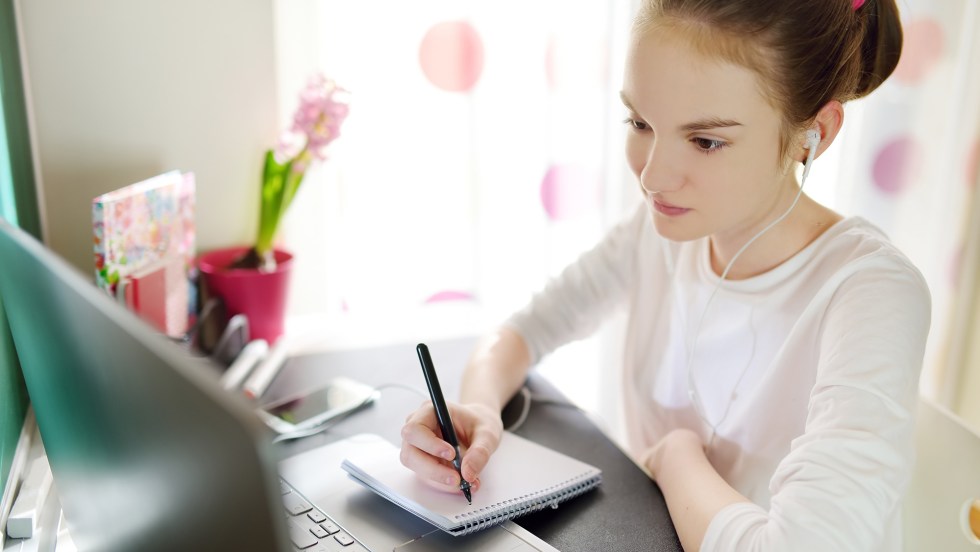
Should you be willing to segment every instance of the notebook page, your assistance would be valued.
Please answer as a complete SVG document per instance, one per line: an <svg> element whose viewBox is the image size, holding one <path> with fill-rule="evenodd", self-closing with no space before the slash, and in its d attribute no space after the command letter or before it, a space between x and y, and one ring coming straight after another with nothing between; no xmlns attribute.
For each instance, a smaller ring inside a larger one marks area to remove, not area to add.
<svg viewBox="0 0 980 552"><path fill-rule="evenodd" d="M379 494L447 531L453 531L476 520L499 515L520 503L581 485L585 481L594 480L593 485L597 483L601 473L597 468L558 452L505 431L498 449L481 475L480 491L473 493L473 505L468 504L461 492L453 493L444 492L431 488L400 463L397 448L393 446L383 452L379 449L352 452L343 463L343 468L356 479Z"/></svg>

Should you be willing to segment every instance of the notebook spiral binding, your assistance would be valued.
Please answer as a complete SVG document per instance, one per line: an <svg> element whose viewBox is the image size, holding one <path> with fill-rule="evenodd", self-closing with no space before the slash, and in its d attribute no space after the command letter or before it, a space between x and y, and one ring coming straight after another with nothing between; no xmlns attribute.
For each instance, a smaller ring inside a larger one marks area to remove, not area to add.
<svg viewBox="0 0 980 552"><path fill-rule="evenodd" d="M459 536L481 531L504 522L548 507L557 508L559 504L586 492L592 489L601 483L601 473L577 482L573 479L561 485L556 486L534 495L527 495L473 511L465 515L457 516L461 523L461 528L453 530L453 534Z"/></svg>

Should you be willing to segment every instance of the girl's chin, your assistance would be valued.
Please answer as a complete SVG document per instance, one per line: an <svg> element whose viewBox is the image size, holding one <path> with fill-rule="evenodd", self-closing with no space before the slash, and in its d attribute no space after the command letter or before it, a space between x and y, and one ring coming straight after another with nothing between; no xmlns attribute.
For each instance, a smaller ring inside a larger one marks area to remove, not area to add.
<svg viewBox="0 0 980 552"><path fill-rule="evenodd" d="M680 220L676 218L666 217L654 212L651 214L654 226L658 234L662 237L669 240L678 242L689 241L701 238L708 234L707 230L699 227L690 220Z"/></svg>

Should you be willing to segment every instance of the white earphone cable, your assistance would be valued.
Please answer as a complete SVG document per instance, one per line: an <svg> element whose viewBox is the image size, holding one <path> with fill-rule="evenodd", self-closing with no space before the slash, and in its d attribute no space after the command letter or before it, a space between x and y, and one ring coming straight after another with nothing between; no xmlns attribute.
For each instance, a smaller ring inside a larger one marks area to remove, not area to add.
<svg viewBox="0 0 980 552"><path fill-rule="evenodd" d="M741 247L727 264L707 301L695 328L690 347L690 354L687 366L687 384L689 397L696 412L703 422L710 428L711 432L707 445L712 446L718 427L725 422L733 404L736 391L751 364L747 364L737 379L726 407L718 423L713 423L709 420L698 392L694 370L694 364L697 342L702 324L714 298L735 262L744 251L755 241L787 217L797 204L800 198L819 144L820 136L818 131L811 129L807 131L807 143L808 153L801 179L800 187L793 201L787 210L750 239Z"/></svg>

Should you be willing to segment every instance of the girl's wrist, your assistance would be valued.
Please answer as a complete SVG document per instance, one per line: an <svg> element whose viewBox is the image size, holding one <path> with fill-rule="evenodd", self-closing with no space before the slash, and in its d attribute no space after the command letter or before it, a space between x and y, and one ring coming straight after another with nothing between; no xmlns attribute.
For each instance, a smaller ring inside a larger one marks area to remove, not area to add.
<svg viewBox="0 0 980 552"><path fill-rule="evenodd" d="M474 408L485 409L498 413L503 410L503 404L498 401L489 394L482 394L464 393L461 394L460 403Z"/></svg>
<svg viewBox="0 0 980 552"><path fill-rule="evenodd" d="M704 455L703 443L698 435L692 431L685 429L675 429L666 435L647 455L644 460L644 466L648 471L653 479L657 480L667 474L675 467L682 469L686 466L689 466L692 459Z"/></svg>

